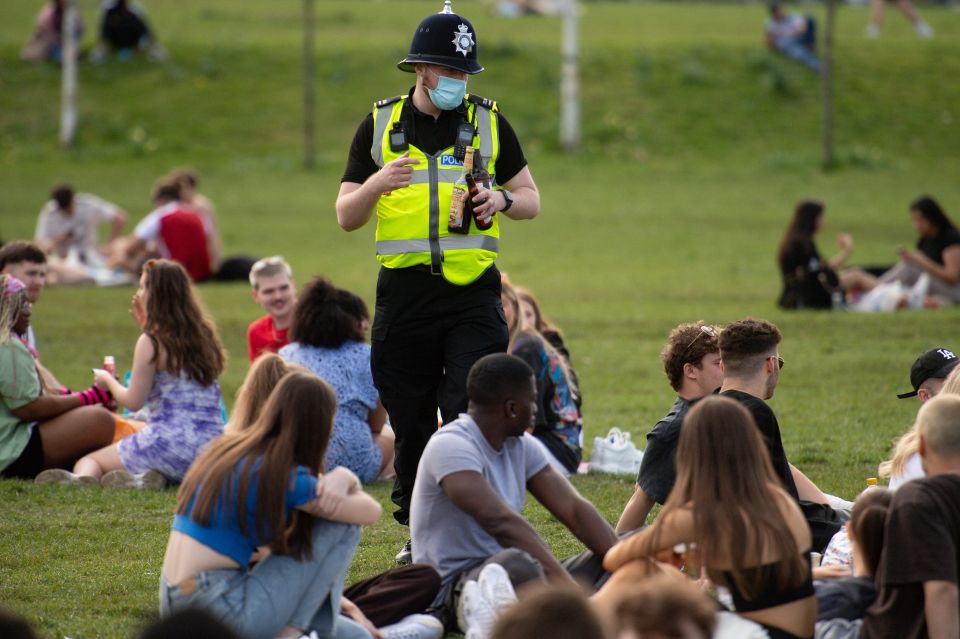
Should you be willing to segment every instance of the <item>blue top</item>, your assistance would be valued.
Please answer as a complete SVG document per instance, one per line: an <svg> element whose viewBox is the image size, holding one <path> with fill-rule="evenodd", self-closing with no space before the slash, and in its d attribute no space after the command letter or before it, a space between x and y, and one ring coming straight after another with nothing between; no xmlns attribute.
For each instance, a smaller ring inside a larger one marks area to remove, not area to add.
<svg viewBox="0 0 960 639"><path fill-rule="evenodd" d="M278 352L285 361L302 366L330 384L336 393L337 405L334 425L325 457L325 468L329 470L338 466L344 466L356 474L364 484L374 481L379 474L382 456L379 446L374 442L368 421L370 412L376 408L379 395L373 381L370 362L370 346L362 342L348 341L336 348L317 347L295 342L285 346Z"/></svg>
<svg viewBox="0 0 960 639"><path fill-rule="evenodd" d="M210 525L204 526L191 519L196 493L191 496L187 514L176 514L171 528L187 535L216 551L231 558L243 567L249 563L251 554L259 547L271 543L272 537L264 539L258 535L256 518L257 476L253 475L247 492L246 517L247 532L243 531L240 526L238 505L235 501L240 479L239 472L235 469L231 479L232 502L225 505L223 499L227 491L221 491L221 497L211 514ZM306 467L298 466L291 474L291 482L285 497L286 513L288 520L292 510L315 499L317 479ZM251 472L255 472L259 466L259 461L253 465Z"/></svg>

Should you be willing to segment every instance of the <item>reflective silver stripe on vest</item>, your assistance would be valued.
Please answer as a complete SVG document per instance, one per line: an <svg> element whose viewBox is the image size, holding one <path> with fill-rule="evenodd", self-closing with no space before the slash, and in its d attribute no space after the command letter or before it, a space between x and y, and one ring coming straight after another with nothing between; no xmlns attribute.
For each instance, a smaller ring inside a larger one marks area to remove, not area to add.
<svg viewBox="0 0 960 639"><path fill-rule="evenodd" d="M499 243L497 238L485 235L458 235L456 236L446 236L439 239L440 248L444 250L467 249L480 249L498 253ZM430 239L414 239L410 240L384 240L376 242L377 255L397 255L411 253L423 253L430 252L431 244Z"/></svg>
<svg viewBox="0 0 960 639"><path fill-rule="evenodd" d="M459 169L438 169L438 177L440 183L455 183L459 177L462 171ZM410 185L429 184L429 171L415 170L411 178Z"/></svg>
<svg viewBox="0 0 960 639"><path fill-rule="evenodd" d="M390 121L394 104L386 107L381 107L376 110L375 125L371 151L372 158L376 165L381 168L384 166L383 150L384 136Z"/></svg>
<svg viewBox="0 0 960 639"><path fill-rule="evenodd" d="M475 110L477 123L477 127L480 144L479 151L483 158L484 162L488 164L493 152L492 127L491 118L495 116L490 110L476 105Z"/></svg>
<svg viewBox="0 0 960 639"><path fill-rule="evenodd" d="M440 211L439 206L439 169L437 161L438 155L427 155L429 182L429 245L431 256L432 273L436 275L442 274L441 267L443 260L443 252L439 242Z"/></svg>

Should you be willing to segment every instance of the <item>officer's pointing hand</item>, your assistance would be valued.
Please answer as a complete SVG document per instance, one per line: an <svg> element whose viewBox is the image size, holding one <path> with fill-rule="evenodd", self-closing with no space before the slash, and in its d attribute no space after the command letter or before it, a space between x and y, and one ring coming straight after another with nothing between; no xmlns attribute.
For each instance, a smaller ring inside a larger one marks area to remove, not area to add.
<svg viewBox="0 0 960 639"><path fill-rule="evenodd" d="M381 182L381 186L380 190L387 194L391 191L409 186L413 175L413 170L412 165L421 163L419 159L409 157L409 152L405 152L403 155L385 164L380 171Z"/></svg>

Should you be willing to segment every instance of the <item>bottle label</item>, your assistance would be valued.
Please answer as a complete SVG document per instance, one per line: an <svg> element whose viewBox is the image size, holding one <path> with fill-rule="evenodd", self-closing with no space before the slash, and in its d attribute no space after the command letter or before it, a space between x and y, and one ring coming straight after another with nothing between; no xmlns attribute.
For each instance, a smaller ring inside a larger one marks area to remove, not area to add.
<svg viewBox="0 0 960 639"><path fill-rule="evenodd" d="M461 188L454 188L452 195L448 226L451 228L458 228L463 225L464 211L468 191Z"/></svg>

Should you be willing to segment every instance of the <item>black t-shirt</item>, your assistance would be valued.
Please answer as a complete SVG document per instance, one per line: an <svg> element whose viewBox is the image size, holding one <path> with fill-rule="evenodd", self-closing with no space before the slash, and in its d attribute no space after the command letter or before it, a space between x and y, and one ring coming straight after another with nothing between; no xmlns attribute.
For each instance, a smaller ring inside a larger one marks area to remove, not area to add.
<svg viewBox="0 0 960 639"><path fill-rule="evenodd" d="M454 145L457 128L466 118L466 104L454 110L442 111L438 118L420 112L413 104L412 99L407 99L400 117L401 121L408 123L408 139L413 146L430 155ZM369 113L360 124L351 144L346 168L341 181L361 184L379 170L371 155L374 131L373 113ZM499 148L494 177L497 184L503 185L517 175L527 164L516 134L504 116L497 111Z"/></svg>
<svg viewBox="0 0 960 639"><path fill-rule="evenodd" d="M783 280L783 289L778 304L784 308L831 308L831 291L840 284L835 272L822 259L815 245L811 242L794 242L784 253L780 262L780 267Z"/></svg>
<svg viewBox="0 0 960 639"><path fill-rule="evenodd" d="M930 259L942 265L944 264L943 255L943 251L949 247L955 245L960 244L960 233L957 229L953 228L940 233L937 237L931 238L921 238L917 244L917 249Z"/></svg>
<svg viewBox="0 0 960 639"><path fill-rule="evenodd" d="M880 557L877 579L881 592L865 616L861 637L865 639L883 638L909 639L927 637L923 585L927 581L946 581L957 585L960 572L960 475L942 474L913 480L900 487L894 495L885 529L884 549Z"/></svg>
<svg viewBox="0 0 960 639"><path fill-rule="evenodd" d="M693 403L678 396L669 412L660 420L655 425L647 436L647 443L636 482L644 492L657 503L664 504L676 481L675 457L683 419Z"/></svg>
<svg viewBox="0 0 960 639"><path fill-rule="evenodd" d="M101 38L115 49L127 49L136 48L142 39L150 35L149 28L144 20L131 9L113 6L104 13L101 26Z"/></svg>
<svg viewBox="0 0 960 639"><path fill-rule="evenodd" d="M750 411L763 437L771 458L774 471L781 481L785 490L795 499L799 501L799 496L786 455L782 442L780 428L774 412L763 400L747 393L735 390L729 390L719 393L739 402Z"/></svg>
<svg viewBox="0 0 960 639"><path fill-rule="evenodd" d="M851 620L861 619L867 609L876 599L877 591L873 577L843 577L814 582L817 607L816 621L823 621L836 618Z"/></svg>

